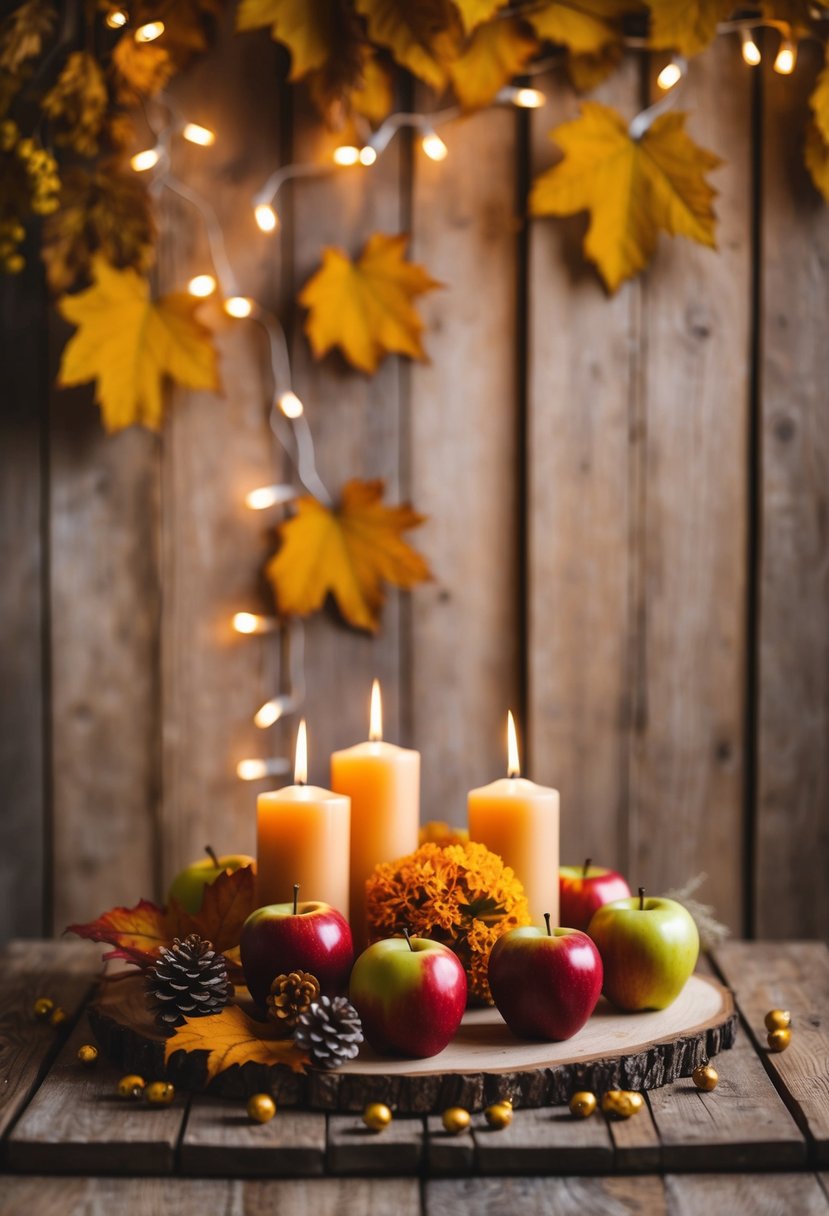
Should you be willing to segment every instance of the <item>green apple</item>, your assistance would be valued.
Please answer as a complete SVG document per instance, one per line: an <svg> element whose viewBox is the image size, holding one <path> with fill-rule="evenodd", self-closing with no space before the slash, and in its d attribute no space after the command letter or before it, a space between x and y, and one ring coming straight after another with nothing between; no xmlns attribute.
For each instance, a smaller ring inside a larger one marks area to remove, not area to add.
<svg viewBox="0 0 829 1216"><path fill-rule="evenodd" d="M179 873L173 880L168 893L168 903L175 899L189 914L196 915L200 911L205 887L213 883L222 873L235 871L243 867L255 865L255 859L247 855L228 855L217 857L210 846L206 846L207 857L193 862Z"/></svg>
<svg viewBox="0 0 829 1216"><path fill-rule="evenodd" d="M696 966L699 950L699 937L694 919L681 904L666 898L646 898L641 887L638 896L614 901L599 908L591 918L588 933L598 948L604 968L603 993L613 1005L627 1011L666 1008L676 999Z"/></svg>

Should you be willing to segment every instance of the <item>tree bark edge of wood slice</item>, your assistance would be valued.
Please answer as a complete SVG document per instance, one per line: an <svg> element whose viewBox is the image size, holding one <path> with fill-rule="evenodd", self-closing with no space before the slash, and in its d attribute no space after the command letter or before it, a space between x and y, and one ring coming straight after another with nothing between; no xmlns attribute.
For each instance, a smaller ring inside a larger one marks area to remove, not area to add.
<svg viewBox="0 0 829 1216"><path fill-rule="evenodd" d="M357 1112L370 1102L383 1101L400 1114L436 1114L455 1104L477 1112L496 1100L510 1098L516 1107L533 1108L565 1104L576 1090L590 1090L598 1094L614 1088L642 1091L657 1088L691 1074L699 1063L734 1045L739 1020L730 991L713 979L694 975L688 985L705 985L707 1006L711 1005L711 989L719 996L719 1010L695 1022L692 1016L670 1034L620 1049L611 1047L614 1028L635 1026L631 1019L655 1018L657 1014L622 1014L600 1007L600 1016L588 1022L597 1051L526 1065L526 1058L534 1045L540 1056L566 1053L566 1044L529 1045L512 1039L496 1011L471 1010L462 1029L477 1046L469 1051L469 1067L463 1066L464 1043L454 1044L454 1063L437 1068L434 1060L372 1060L362 1065L360 1059L336 1071L309 1070L303 1077L283 1068L251 1063L232 1067L208 1082L205 1052L176 1052L165 1067L164 1056L165 1034L155 1027L144 1003L143 979L138 975L109 986L106 980L89 1010L90 1025L104 1053L124 1070L137 1072L148 1080L166 1078L182 1089L242 1100L257 1092L270 1092L281 1105L333 1112ZM489 1063L483 1058L479 1040L489 1034L499 1045ZM587 1026L577 1036L584 1047ZM659 1011L663 1022L670 1011Z"/></svg>

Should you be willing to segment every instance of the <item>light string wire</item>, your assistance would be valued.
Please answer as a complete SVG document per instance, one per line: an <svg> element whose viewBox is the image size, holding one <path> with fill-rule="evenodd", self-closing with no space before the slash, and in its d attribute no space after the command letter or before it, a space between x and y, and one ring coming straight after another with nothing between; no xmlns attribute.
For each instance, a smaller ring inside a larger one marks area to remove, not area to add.
<svg viewBox="0 0 829 1216"><path fill-rule="evenodd" d="M192 207L202 219L214 275L202 274L191 279L188 289L195 297L207 298L220 288L224 311L233 318L251 320L263 329L267 342L271 389L268 423L272 434L293 465L296 480L302 489L330 509L333 499L317 472L314 438L302 402L293 389L290 354L285 331L278 317L251 297L242 294L229 256L219 215L210 200L172 172L172 142L176 135L207 147L216 139L210 130L186 122L173 98L163 93L153 100L168 113L164 123L156 127L146 104L143 113L156 144L130 158L136 172L155 171L150 190L155 197L165 189ZM265 234L277 231L280 226L275 204L282 187L297 179L329 175L350 166L371 167L386 150L396 134L407 127L420 132L422 149L432 160L443 161L449 152L436 130L464 115L461 106L451 106L432 113L403 111L389 115L361 146L341 145L334 150L332 163L293 162L276 168L252 198L256 223ZM280 636L279 690L254 715L254 723L263 730L302 707L306 694L305 633L302 621L239 611L232 622L239 634ZM760 63L760 53L750 34L759 27L773 27L782 37L774 68L782 74L793 72L798 51L789 25L759 16L722 22L717 27L719 34L737 33L741 35L743 58L751 67ZM675 105L688 76L688 59L675 53L656 78L665 95L633 117L627 129L632 139L640 140L656 119ZM289 483L277 483L252 490L245 500L250 509L287 508L298 496L298 488ZM258 780L289 771L290 763L285 756L241 759L235 771L242 780ZM545 95L537 89L510 83L497 92L492 104L536 109L546 103ZM561 62L561 55L537 61L521 74L530 78ZM645 38L625 37L622 45L633 50L654 51Z"/></svg>

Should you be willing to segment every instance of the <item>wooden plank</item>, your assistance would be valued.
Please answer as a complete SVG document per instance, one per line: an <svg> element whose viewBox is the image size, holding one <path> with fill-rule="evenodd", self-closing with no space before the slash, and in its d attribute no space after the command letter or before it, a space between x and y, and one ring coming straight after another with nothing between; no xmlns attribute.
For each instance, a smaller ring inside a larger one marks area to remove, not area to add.
<svg viewBox="0 0 829 1216"><path fill-rule="evenodd" d="M813 1174L743 1174L732 1176L722 1174L666 1176L665 1185L670 1216L708 1216L712 1213L726 1212L731 1216L780 1216L784 1213L796 1213L800 1216L824 1216L829 1209L826 1197Z"/></svg>
<svg viewBox="0 0 829 1216"><path fill-rule="evenodd" d="M620 1171L643 1172L660 1170L661 1150L660 1138L649 1103L650 1093L662 1091L649 1091L644 1107L636 1116L624 1120L609 1118L607 1120L614 1151L614 1168ZM676 1081L670 1086L671 1090L684 1082Z"/></svg>
<svg viewBox="0 0 829 1216"><path fill-rule="evenodd" d="M829 1059L829 1035L825 1023L825 1011L829 1002L829 951L824 943L763 943L727 942L715 951L715 962L732 989L747 1027L778 1090L806 1136L814 1159L821 1164L829 1163L829 1095L826 1088L827 1063ZM774 1054L767 1051L764 1016L772 1008L790 1009L793 1019L792 1043L784 1053Z"/></svg>
<svg viewBox="0 0 829 1216"><path fill-rule="evenodd" d="M573 1119L566 1107L533 1110L516 1110L511 1125L501 1130L475 1127L474 1134L478 1168L482 1174L494 1175L514 1173L587 1173L607 1171L613 1166L613 1148L606 1122L596 1117L584 1120Z"/></svg>
<svg viewBox="0 0 829 1216"><path fill-rule="evenodd" d="M620 1176L603 1178L478 1178L428 1181L425 1188L425 1216L464 1216L473 1211L480 1216L502 1216L506 1212L520 1212L525 1216L584 1216L585 1211L601 1216L667 1216L663 1180L655 1177Z"/></svg>
<svg viewBox="0 0 829 1216"><path fill-rule="evenodd" d="M33 1004L39 997L47 996L64 1008L72 1020L77 1015L99 968L97 947L84 943L12 942L0 956L4 984L0 990L0 1139L30 1098L44 1072L64 1041L65 1035L33 1017Z"/></svg>
<svg viewBox="0 0 829 1216"><path fill-rule="evenodd" d="M44 550L44 447L47 406L46 292L34 252L29 253L36 266L21 276L2 276L0 283L0 365L3 377L3 406L0 418L0 562L7 591L0 599L0 636L7 640L0 653L0 787L4 804L0 818L0 944L15 936L38 936L46 929L47 840L44 705L47 664L44 649L48 606L44 600L46 554Z"/></svg>
<svg viewBox="0 0 829 1216"><path fill-rule="evenodd" d="M315 1176L323 1173L326 1149L326 1115L292 1110L281 1111L267 1124L252 1123L247 1117L243 1100L234 1102L199 1096L192 1100L180 1149L180 1168L185 1173L202 1176L275 1176L286 1175Z"/></svg>
<svg viewBox="0 0 829 1216"><path fill-rule="evenodd" d="M727 160L711 177L718 190L717 253L689 241L663 239L644 283L642 375L643 464L636 541L636 616L639 622L631 747L630 877L653 892L679 885L702 870L709 874L703 895L732 929L740 929L743 909L743 750L747 535L747 443L750 384L752 86L750 72L740 71L737 39L721 39L691 64L681 107L689 109L689 135ZM723 105L718 81L729 79L728 105Z"/></svg>
<svg viewBox="0 0 829 1216"><path fill-rule="evenodd" d="M178 1094L170 1107L150 1107L147 1103L120 1099L115 1092L120 1071L101 1057L93 1069L86 1069L75 1057L80 1044L93 1041L86 1017L82 1017L61 1051L55 1063L7 1140L7 1161L10 1169L28 1172L61 1173L127 1172L137 1174L170 1174L173 1169L175 1152L186 1113L186 1097Z"/></svg>
<svg viewBox="0 0 829 1216"><path fill-rule="evenodd" d="M424 1150L424 1122L419 1118L395 1118L380 1134L367 1129L359 1116L337 1116L331 1115L328 1124L328 1168L332 1173L351 1174L411 1174L419 1172Z"/></svg>
<svg viewBox="0 0 829 1216"><path fill-rule="evenodd" d="M829 420L825 406L825 387L829 373L829 347L826 342L826 263L829 256L829 212L811 184L802 163L802 139L792 137L808 112L807 97L819 66L819 47L804 41L796 73L785 79L768 68L763 79L763 199L760 397L760 537L756 837L754 888L754 933L769 938L829 936L829 889L825 880L829 825L826 810L829 800L829 650L829 563L826 558L827 487L829 483Z"/></svg>
<svg viewBox="0 0 829 1216"><path fill-rule="evenodd" d="M441 128L449 152L445 162L431 162L416 144L412 198L412 257L447 285L418 304L427 328L425 344L431 362L412 364L408 459L414 505L430 517L418 538L432 565L435 581L418 592L411 623L411 678L414 745L427 757L422 776L425 817L463 822L467 791L505 773L505 711L518 708L521 629L519 595L519 422L516 389L518 220L515 215L519 149L517 112L508 108L482 113Z"/></svg>
<svg viewBox="0 0 829 1216"><path fill-rule="evenodd" d="M475 1144L471 1128L464 1133L456 1134L448 1132L444 1129L441 1115L432 1115L427 1118L426 1161L427 1172L431 1175L442 1174L460 1174L472 1172L475 1158ZM475 1115L473 1126L487 1127L482 1115Z"/></svg>

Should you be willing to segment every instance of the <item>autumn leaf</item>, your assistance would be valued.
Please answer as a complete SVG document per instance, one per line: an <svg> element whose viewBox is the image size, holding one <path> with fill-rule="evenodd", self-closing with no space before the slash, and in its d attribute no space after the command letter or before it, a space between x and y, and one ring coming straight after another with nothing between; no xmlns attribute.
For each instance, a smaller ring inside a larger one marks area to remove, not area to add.
<svg viewBox="0 0 829 1216"><path fill-rule="evenodd" d="M377 56L369 51L364 54L360 78L350 91L347 98L348 106L375 126L379 125L392 109L394 97L391 75L386 66L378 61Z"/></svg>
<svg viewBox="0 0 829 1216"><path fill-rule="evenodd" d="M490 19L496 11L504 7L508 0L455 0L455 5L459 11L466 31L470 32L480 24Z"/></svg>
<svg viewBox="0 0 829 1216"><path fill-rule="evenodd" d="M826 64L818 76L815 87L809 99L810 108L814 117L814 123L824 142L829 144L829 58Z"/></svg>
<svg viewBox="0 0 829 1216"><path fill-rule="evenodd" d="M156 43L137 43L131 33L125 33L118 41L112 54L112 70L115 80L115 92L118 103L127 106L138 105L145 96L153 96L164 88L172 76L175 66L167 50Z"/></svg>
<svg viewBox="0 0 829 1216"><path fill-rule="evenodd" d="M347 0L241 0L236 17L236 28L238 32L269 26L272 38L286 46L291 54L290 80L295 81L324 66L338 55L337 39L353 22L353 13Z"/></svg>
<svg viewBox="0 0 829 1216"><path fill-rule="evenodd" d="M52 33L57 17L57 10L51 0L27 0L11 11L0 24L0 70L15 75L30 60L40 55L44 40Z"/></svg>
<svg viewBox="0 0 829 1216"><path fill-rule="evenodd" d="M167 1040L165 1046L165 1064L178 1051L192 1052L199 1051L208 1053L206 1063L208 1079L212 1079L220 1073L234 1066L255 1063L270 1066L282 1065L299 1074L305 1073L309 1058L291 1039L279 1038L279 1031L271 1024L254 1021L238 1005L229 1004L217 1014L188 1019Z"/></svg>
<svg viewBox="0 0 829 1216"><path fill-rule="evenodd" d="M312 497L303 497L296 502L297 515L280 526L281 547L265 571L273 586L279 611L285 615L307 616L321 607L328 593L332 593L345 620L355 627L373 632L379 627L379 614L384 601L383 582L408 589L432 576L426 561L403 540L402 533L425 522L407 503L392 507L382 504L383 481L352 481L344 486L340 507L331 510Z"/></svg>
<svg viewBox="0 0 829 1216"><path fill-rule="evenodd" d="M413 306L414 297L441 286L422 266L403 260L408 238L405 234L393 236L375 233L368 239L358 260L354 263L343 250L331 247L324 249L322 266L303 288L298 299L309 311L305 329L315 356L321 358L336 345L353 366L369 374L374 373L386 353L404 354L416 359L426 359L421 340L424 324Z"/></svg>
<svg viewBox="0 0 829 1216"><path fill-rule="evenodd" d="M68 146L82 156L91 157L97 153L98 141L109 100L103 73L95 57L86 51L77 51L69 55L55 84L44 96L41 103L43 111L52 120L55 130L55 140L59 145Z"/></svg>
<svg viewBox="0 0 829 1216"><path fill-rule="evenodd" d="M356 0L357 11L367 19L369 37L372 41L389 49L397 62L438 92L448 83L449 64L460 54L463 31L458 11L450 0L369 0Z"/></svg>
<svg viewBox="0 0 829 1216"><path fill-rule="evenodd" d="M561 45L578 54L587 54L599 52L605 47L619 39L621 31L621 20L624 15L640 8L635 0L580 0L577 5L565 0L551 0L539 8L528 11L527 18L539 38Z"/></svg>
<svg viewBox="0 0 829 1216"><path fill-rule="evenodd" d="M186 936L192 932L211 942L217 951L224 953L232 950L239 945L242 927L247 918L257 908L255 871L253 866L246 866L233 871L225 871L204 888L201 908L197 914L189 914L173 900L167 912L166 926L169 938Z"/></svg>
<svg viewBox="0 0 829 1216"><path fill-rule="evenodd" d="M160 20L164 23L163 45L179 69L185 66L194 55L207 50L209 43L209 35L222 13L222 0L142 0L141 4L130 4L131 27L136 28L147 21Z"/></svg>
<svg viewBox="0 0 829 1216"><path fill-rule="evenodd" d="M84 924L69 925L66 931L88 940L109 944L114 948L104 955L105 959L123 959L144 968L154 962L158 948L169 943L171 939L167 931L164 910L151 902L143 899L133 908L117 907L101 915L97 920Z"/></svg>
<svg viewBox="0 0 829 1216"><path fill-rule="evenodd" d="M500 19L478 26L461 56L450 64L449 70L454 90L464 110L472 110L488 106L499 90L523 70L538 48L537 43L523 22L512 19Z"/></svg>
<svg viewBox="0 0 829 1216"><path fill-rule="evenodd" d="M148 282L131 269L116 270L99 256L93 260L93 285L81 293L62 297L58 306L63 317L79 328L63 351L57 383L64 388L95 380L96 386L95 402L100 406L105 429L111 433L136 423L157 430L162 419L162 386L166 377L193 389L217 389L216 353L208 331L193 316L199 302L183 293L173 293L154 303L150 300Z"/></svg>
<svg viewBox="0 0 829 1216"><path fill-rule="evenodd" d="M623 44L619 41L605 45L600 51L588 53L569 53L566 58L565 67L568 76L575 90L580 93L592 92L617 69L623 57Z"/></svg>
<svg viewBox="0 0 829 1216"><path fill-rule="evenodd" d="M673 49L684 55L693 56L705 49L715 38L719 22L727 19L735 9L735 0L648 0L651 16L649 41L653 47L660 49Z"/></svg>
<svg viewBox="0 0 829 1216"><path fill-rule="evenodd" d="M804 154L805 163L815 187L829 203L829 145L815 122L811 122L807 124Z"/></svg>
<svg viewBox="0 0 829 1216"><path fill-rule="evenodd" d="M565 154L561 162L535 179L529 204L533 215L569 215L588 209L591 217L584 248L587 256L595 262L608 288L614 292L622 281L641 271L655 251L659 230L686 237L715 248L713 199L716 194L703 175L721 163L717 156L695 144L684 130L685 114L671 113L659 117L638 141L631 137L626 123L613 109L595 102L585 102L580 117L555 129L550 136Z"/></svg>

